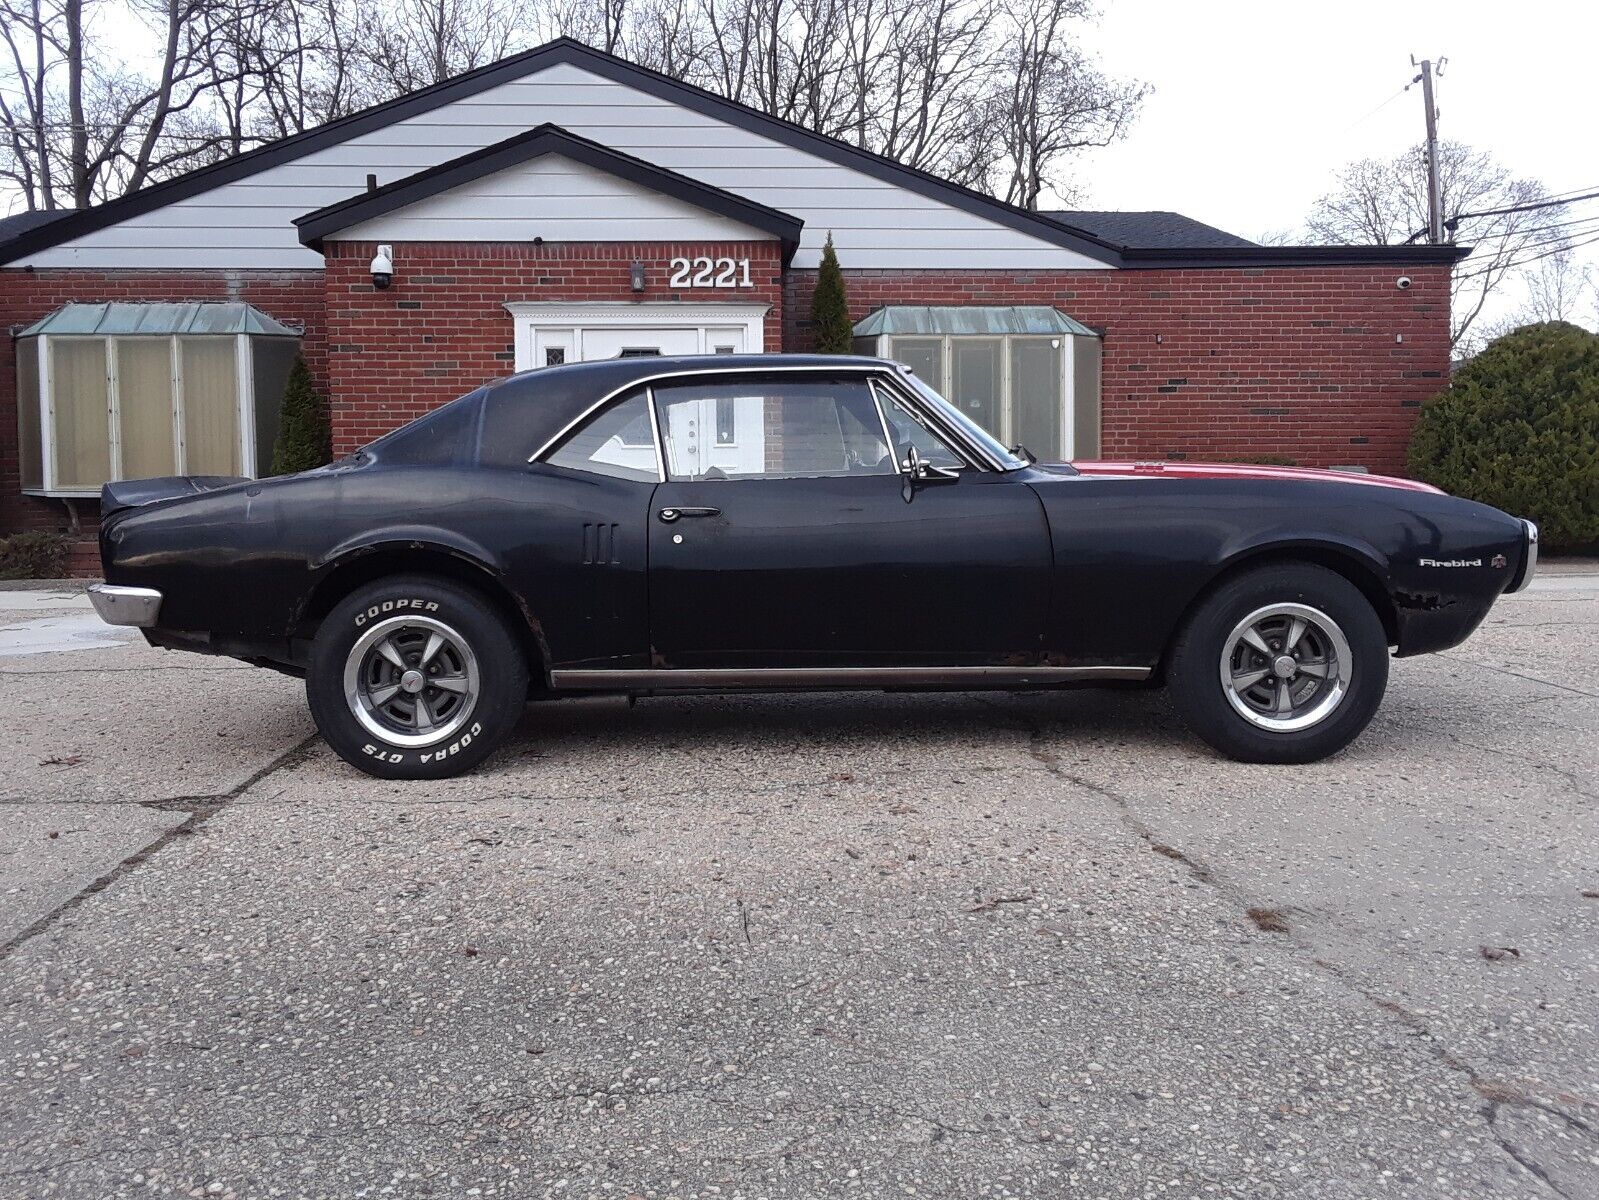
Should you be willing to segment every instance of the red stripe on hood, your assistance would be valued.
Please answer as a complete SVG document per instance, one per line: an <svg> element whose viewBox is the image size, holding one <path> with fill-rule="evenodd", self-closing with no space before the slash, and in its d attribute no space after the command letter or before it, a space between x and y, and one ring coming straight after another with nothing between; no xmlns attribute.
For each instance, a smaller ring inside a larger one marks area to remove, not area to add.
<svg viewBox="0 0 1599 1200"><path fill-rule="evenodd" d="M1082 474L1148 477L1227 479L1263 479L1338 482L1441 494L1441 489L1419 481L1396 477L1310 468L1248 464L1210 463L1179 461L1074 461L1070 464Z"/></svg>

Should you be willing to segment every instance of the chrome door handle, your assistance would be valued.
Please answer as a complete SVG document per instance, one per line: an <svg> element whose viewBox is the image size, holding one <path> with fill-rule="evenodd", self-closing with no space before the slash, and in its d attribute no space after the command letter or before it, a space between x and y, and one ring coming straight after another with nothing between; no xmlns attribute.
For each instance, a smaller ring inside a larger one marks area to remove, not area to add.
<svg viewBox="0 0 1599 1200"><path fill-rule="evenodd" d="M720 509L712 507L694 507L672 508L661 509L658 515L660 520L666 523L672 523L683 517L712 517L720 515Z"/></svg>

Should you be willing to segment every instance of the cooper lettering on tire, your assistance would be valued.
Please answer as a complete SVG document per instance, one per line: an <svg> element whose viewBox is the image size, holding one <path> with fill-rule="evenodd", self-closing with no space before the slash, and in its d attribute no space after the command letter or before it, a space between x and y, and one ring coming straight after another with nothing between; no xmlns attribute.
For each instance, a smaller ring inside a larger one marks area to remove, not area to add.
<svg viewBox="0 0 1599 1200"><path fill-rule="evenodd" d="M519 642L487 596L456 582L415 575L376 581L355 591L333 608L318 630L306 679L307 696L320 733L340 756L367 773L392 778L437 778L464 772L488 756L516 723L527 697L528 665Z"/></svg>

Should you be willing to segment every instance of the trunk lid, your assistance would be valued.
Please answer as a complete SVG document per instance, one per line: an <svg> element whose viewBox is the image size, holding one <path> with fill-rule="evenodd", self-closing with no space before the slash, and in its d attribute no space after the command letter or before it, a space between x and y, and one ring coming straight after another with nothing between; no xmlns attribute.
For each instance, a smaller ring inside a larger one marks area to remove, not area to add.
<svg viewBox="0 0 1599 1200"><path fill-rule="evenodd" d="M125 480L104 484L101 494L101 521L124 510L170 500L189 497L248 482L246 477L208 476L171 476L143 479Z"/></svg>

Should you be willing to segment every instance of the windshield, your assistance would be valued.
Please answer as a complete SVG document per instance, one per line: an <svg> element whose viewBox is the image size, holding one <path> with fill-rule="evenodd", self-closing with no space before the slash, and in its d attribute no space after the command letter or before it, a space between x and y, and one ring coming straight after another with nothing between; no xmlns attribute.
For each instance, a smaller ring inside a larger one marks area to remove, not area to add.
<svg viewBox="0 0 1599 1200"><path fill-rule="evenodd" d="M940 417L982 447L1007 470L1019 469L1027 464L1007 450L989 433L970 419L955 406L947 401L913 372L906 371L905 376L930 408L935 409Z"/></svg>

